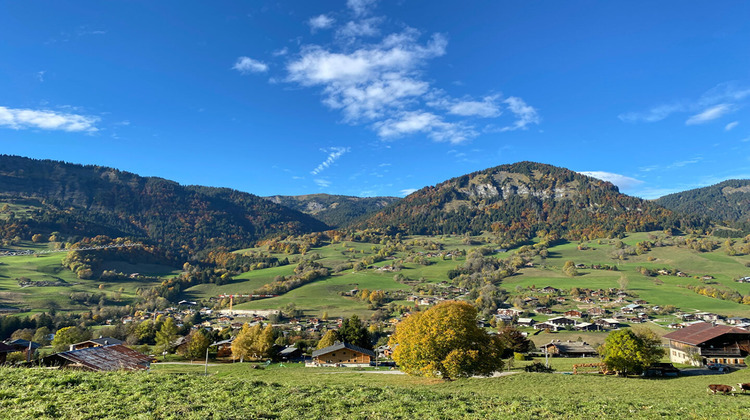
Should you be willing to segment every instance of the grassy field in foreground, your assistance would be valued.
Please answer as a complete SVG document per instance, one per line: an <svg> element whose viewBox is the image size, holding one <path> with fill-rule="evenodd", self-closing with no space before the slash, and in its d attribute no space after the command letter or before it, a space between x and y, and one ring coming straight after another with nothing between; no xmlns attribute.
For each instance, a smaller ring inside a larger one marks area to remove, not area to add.
<svg viewBox="0 0 750 420"><path fill-rule="evenodd" d="M750 380L747 370L720 376L702 376L652 380L584 375L538 374L522 373L496 378L475 378L446 382L441 380L349 370L275 366L262 370L250 369L248 364L209 367L209 376L201 376L202 366L180 366L140 373L93 373L2 368L0 372L5 380L0 383L0 411L5 418L60 418L81 419L106 418L225 419L233 418L320 419L412 419L502 418L523 419L550 418L745 418L750 402L750 394L733 397L706 394L706 386L711 383L734 384Z"/></svg>

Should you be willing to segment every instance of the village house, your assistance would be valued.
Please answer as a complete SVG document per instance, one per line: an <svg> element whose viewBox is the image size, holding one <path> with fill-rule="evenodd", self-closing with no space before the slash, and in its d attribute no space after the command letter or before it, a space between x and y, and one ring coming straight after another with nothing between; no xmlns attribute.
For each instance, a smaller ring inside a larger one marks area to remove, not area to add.
<svg viewBox="0 0 750 420"><path fill-rule="evenodd" d="M555 288L550 286L547 286L539 290L542 293L557 293L559 290Z"/></svg>
<svg viewBox="0 0 750 420"><path fill-rule="evenodd" d="M597 331L601 330L601 326L598 325L593 323L583 322L582 323L575 324L574 329L578 331Z"/></svg>
<svg viewBox="0 0 750 420"><path fill-rule="evenodd" d="M512 317L517 316L524 311L518 309L512 308L508 308L510 309L498 309L497 312L498 315L507 315Z"/></svg>
<svg viewBox="0 0 750 420"><path fill-rule="evenodd" d="M571 326L576 325L577 322L573 319L571 319L566 317L560 316L561 317L556 317L548 319L547 322L556 325L560 327Z"/></svg>
<svg viewBox="0 0 750 420"><path fill-rule="evenodd" d="M553 312L552 310L546 307L538 307L534 309L534 313L535 312L539 314L552 314Z"/></svg>
<svg viewBox="0 0 750 420"><path fill-rule="evenodd" d="M335 344L322 349L316 350L312 353L313 362L305 366L333 366L356 367L365 367L370 365L371 360L376 357L374 352L349 343L341 342L336 342Z"/></svg>
<svg viewBox="0 0 750 420"><path fill-rule="evenodd" d="M555 324L553 324L549 322L541 322L533 325L534 330L541 330L558 331L561 327Z"/></svg>
<svg viewBox="0 0 750 420"><path fill-rule="evenodd" d="M727 324L734 325L736 325L744 323L750 323L750 319L742 317L731 317L726 320Z"/></svg>
<svg viewBox="0 0 750 420"><path fill-rule="evenodd" d="M554 340L549 343L541 347L542 351L553 356L568 357L593 357L598 355L597 351L592 346L585 342L581 341L566 341Z"/></svg>
<svg viewBox="0 0 750 420"><path fill-rule="evenodd" d="M567 311L563 314L567 317L574 318L581 318L583 314L582 313L581 311L577 310L570 310L568 311Z"/></svg>
<svg viewBox="0 0 750 420"><path fill-rule="evenodd" d="M592 316L601 316L605 314L606 314L606 310L602 308L598 307L594 307L587 310L587 313Z"/></svg>
<svg viewBox="0 0 750 420"><path fill-rule="evenodd" d="M619 327L620 323L618 320L609 318L610 319L606 319L602 318L604 319L596 319L595 323L603 328L608 329L614 329Z"/></svg>
<svg viewBox="0 0 750 420"><path fill-rule="evenodd" d="M750 332L742 329L725 325L714 325L704 322L699 322L667 334L662 338L669 339L670 360L674 363L681 363L699 366L704 363L718 363L730 365L744 365L744 359L750 351Z"/></svg>
<svg viewBox="0 0 750 420"><path fill-rule="evenodd" d="M533 326L536 322L534 319L530 318L518 318L516 321L517 325L520 326Z"/></svg>

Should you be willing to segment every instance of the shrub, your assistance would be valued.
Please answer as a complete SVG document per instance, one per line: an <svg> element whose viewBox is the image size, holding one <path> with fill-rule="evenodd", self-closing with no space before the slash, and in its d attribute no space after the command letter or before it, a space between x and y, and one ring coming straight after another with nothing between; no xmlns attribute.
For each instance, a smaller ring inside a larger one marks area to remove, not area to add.
<svg viewBox="0 0 750 420"><path fill-rule="evenodd" d="M547 373L553 373L554 369L550 367L545 366L543 363L539 362L534 362L524 368L526 372Z"/></svg>

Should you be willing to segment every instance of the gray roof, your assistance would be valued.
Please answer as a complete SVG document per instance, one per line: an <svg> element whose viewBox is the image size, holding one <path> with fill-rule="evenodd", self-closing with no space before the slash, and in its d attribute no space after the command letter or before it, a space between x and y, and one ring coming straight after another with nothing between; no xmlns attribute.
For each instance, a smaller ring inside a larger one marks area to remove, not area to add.
<svg viewBox="0 0 750 420"><path fill-rule="evenodd" d="M45 365L63 365L71 363L78 364L87 369L97 371L136 370L142 370L150 368L151 358L129 348L119 344L95 347L58 353L44 358Z"/></svg>
<svg viewBox="0 0 750 420"><path fill-rule="evenodd" d="M279 351L278 355L287 355L292 354L298 351L299 351L299 349L293 346L289 346Z"/></svg>
<svg viewBox="0 0 750 420"><path fill-rule="evenodd" d="M318 350L313 351L312 357L317 357L321 355L326 354L338 350L346 348L351 350L357 352L368 355L371 357L375 357L376 356L374 352L370 350L348 343L336 342L335 344Z"/></svg>
<svg viewBox="0 0 750 420"><path fill-rule="evenodd" d="M88 341L93 342L102 346L106 345L119 344L124 344L124 341L115 338L109 337L101 337L97 339L88 340Z"/></svg>
<svg viewBox="0 0 750 420"><path fill-rule="evenodd" d="M24 350L29 348L30 344L32 349L36 349L42 346L40 344L35 342L22 339L13 339L15 340L6 341L5 343L16 348L20 351Z"/></svg>

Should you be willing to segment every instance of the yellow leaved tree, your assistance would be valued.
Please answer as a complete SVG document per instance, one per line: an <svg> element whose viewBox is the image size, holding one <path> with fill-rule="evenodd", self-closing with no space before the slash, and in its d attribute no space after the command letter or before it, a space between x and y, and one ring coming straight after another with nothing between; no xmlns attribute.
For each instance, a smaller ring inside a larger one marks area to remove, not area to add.
<svg viewBox="0 0 750 420"><path fill-rule="evenodd" d="M396 331L391 337L389 344L394 349L393 358L403 371L413 375L441 377L446 379L476 375L488 376L503 367L502 358L503 346L499 339L488 334L486 330L477 326L477 309L467 302L452 301L441 303L423 312L413 314L397 325Z"/></svg>

